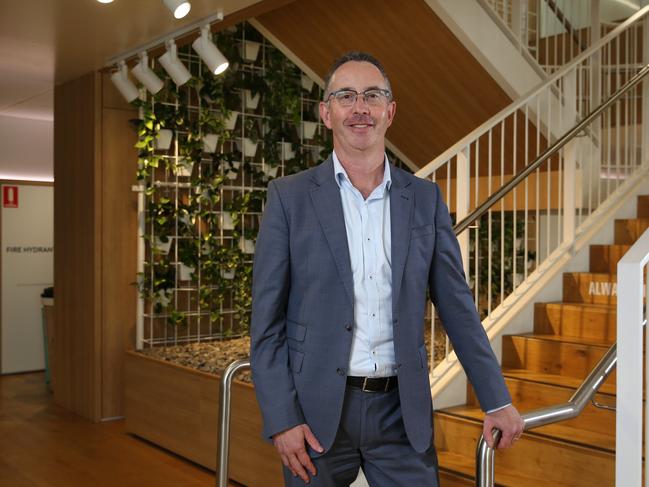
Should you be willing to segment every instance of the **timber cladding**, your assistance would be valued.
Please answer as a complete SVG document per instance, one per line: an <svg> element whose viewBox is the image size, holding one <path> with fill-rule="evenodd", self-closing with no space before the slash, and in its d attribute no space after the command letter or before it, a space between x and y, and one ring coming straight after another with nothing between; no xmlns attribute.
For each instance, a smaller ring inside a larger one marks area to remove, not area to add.
<svg viewBox="0 0 649 487"><path fill-rule="evenodd" d="M144 356L135 352L127 352L125 358L125 394L127 425L128 431L210 469L216 469L217 422L218 418L220 377ZM229 478L250 487L281 487L283 483L280 460L273 446L262 439L261 417L256 400L253 386L240 382L233 382L230 445Z"/></svg>

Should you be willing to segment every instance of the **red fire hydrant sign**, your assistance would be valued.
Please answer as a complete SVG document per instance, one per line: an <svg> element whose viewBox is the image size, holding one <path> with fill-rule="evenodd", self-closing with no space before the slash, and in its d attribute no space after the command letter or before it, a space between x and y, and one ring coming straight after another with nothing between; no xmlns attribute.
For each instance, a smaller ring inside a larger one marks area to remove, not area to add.
<svg viewBox="0 0 649 487"><path fill-rule="evenodd" d="M6 185L2 187L3 189L3 208L18 208L18 186L8 186Z"/></svg>

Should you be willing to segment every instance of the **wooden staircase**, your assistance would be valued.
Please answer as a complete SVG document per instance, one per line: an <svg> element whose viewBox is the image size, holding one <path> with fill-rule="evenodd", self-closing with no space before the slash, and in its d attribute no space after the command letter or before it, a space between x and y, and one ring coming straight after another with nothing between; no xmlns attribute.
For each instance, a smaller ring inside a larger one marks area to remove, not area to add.
<svg viewBox="0 0 649 487"><path fill-rule="evenodd" d="M591 245L590 250L590 273L564 273L563 284L563 301L556 303L535 303L534 333L505 336L502 343L502 368L514 404L521 413L566 402L587 375L616 339L616 263L633 243L649 226L649 195L638 198L636 219L619 220L615 221L615 243L611 245ZM496 452L496 486L613 486L615 463L615 413L589 404L578 418L526 432L514 448ZM439 458L442 487L474 486L475 452L477 441L481 434L483 414L470 385L467 404L439 411L435 415L435 442ZM595 399L599 403L615 406L615 372L602 386Z"/></svg>

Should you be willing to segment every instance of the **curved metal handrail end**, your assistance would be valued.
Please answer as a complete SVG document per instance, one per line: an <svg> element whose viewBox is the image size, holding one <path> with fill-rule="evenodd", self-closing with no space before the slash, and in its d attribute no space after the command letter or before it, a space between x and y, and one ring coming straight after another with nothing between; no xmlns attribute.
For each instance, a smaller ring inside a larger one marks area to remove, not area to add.
<svg viewBox="0 0 649 487"><path fill-rule="evenodd" d="M521 415L524 422L524 431L565 420L574 418L579 415L602 384L614 369L617 361L616 344L613 344L572 396L568 402L562 404L539 409ZM478 442L476 452L476 487L494 487L494 480L495 450L489 447L482 436ZM496 429L493 435L500 437L501 431Z"/></svg>
<svg viewBox="0 0 649 487"><path fill-rule="evenodd" d="M228 483L229 434L231 409L231 386L234 376L241 371L250 368L250 358L236 360L229 364L224 370L221 377L220 385L219 416L218 433L217 456L216 487L227 487Z"/></svg>

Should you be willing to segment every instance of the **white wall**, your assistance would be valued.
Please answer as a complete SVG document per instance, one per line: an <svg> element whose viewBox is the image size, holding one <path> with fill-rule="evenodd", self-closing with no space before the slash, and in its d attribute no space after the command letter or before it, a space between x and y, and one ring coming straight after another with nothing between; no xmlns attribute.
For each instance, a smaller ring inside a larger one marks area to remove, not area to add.
<svg viewBox="0 0 649 487"><path fill-rule="evenodd" d="M14 185L10 183L0 186L0 198L5 186L17 186L17 207L7 207L2 198L1 225L2 288L1 299L1 373L11 373L44 369L44 353L40 295L43 289L52 285L53 281L53 190L52 186Z"/></svg>
<svg viewBox="0 0 649 487"><path fill-rule="evenodd" d="M0 115L0 179L13 179L49 181L53 181L53 121L40 119L8 116Z"/></svg>

